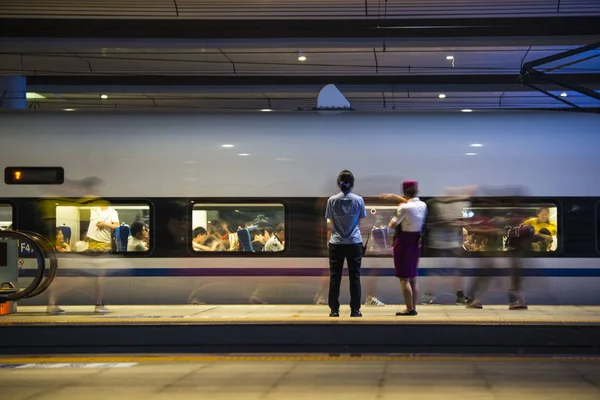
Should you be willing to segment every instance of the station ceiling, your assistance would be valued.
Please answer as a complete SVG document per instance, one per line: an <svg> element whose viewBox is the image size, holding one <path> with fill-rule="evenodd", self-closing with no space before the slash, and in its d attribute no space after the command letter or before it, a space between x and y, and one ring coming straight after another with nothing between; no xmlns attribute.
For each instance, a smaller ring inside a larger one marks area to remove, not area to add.
<svg viewBox="0 0 600 400"><path fill-rule="evenodd" d="M0 75L27 75L28 92L38 93L29 103L31 109L105 110L152 109L298 110L314 108L319 90L326 84L335 83L357 111L439 110L562 109L567 105L520 83L519 75L525 63L600 41L600 0L506 0L502 1L440 0L382 0L262 1L226 0L82 1L4 0L0 5ZM600 49L546 63L537 70L596 91L600 90ZM588 110L599 109L600 101L541 79L534 80L535 86Z"/></svg>

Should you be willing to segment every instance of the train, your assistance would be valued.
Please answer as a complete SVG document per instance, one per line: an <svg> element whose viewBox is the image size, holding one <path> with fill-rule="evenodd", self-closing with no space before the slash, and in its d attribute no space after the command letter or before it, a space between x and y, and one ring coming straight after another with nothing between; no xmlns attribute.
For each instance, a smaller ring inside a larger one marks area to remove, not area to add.
<svg viewBox="0 0 600 400"><path fill-rule="evenodd" d="M97 278L104 282L103 302L109 304L303 304L323 301L328 275L325 205L327 198L337 192L336 177L341 170L348 169L356 176L355 192L364 197L369 216L361 226L364 239L370 238L362 269L364 296L390 304L402 303L398 282L394 276L389 242L369 236L372 231L384 227L397 206L380 198L381 193L399 193L402 180L418 180L421 199L447 195L449 187L476 187L465 216L483 215L491 209L486 199L495 199L493 209L502 214L516 208L533 216L539 207L547 208L559 231L550 250L524 256L524 291L529 304L600 304L600 271L599 220L600 183L595 175L600 168L600 115L557 111L476 112L386 113L249 112L245 113L135 112L89 112L0 111L0 161L6 177L0 188L0 228L37 232L55 241L58 227L72 252L58 252L59 274L48 293L26 300L22 304L47 304L50 295L61 305L93 303ZM117 211L120 226L128 227L140 220L149 230L148 251L130 252L119 249L98 255L74 251L86 237L92 204L81 202L93 187L94 194ZM435 291L438 303L453 303L453 289L447 271L458 260L436 257L424 251L419 270L423 291ZM260 224L271 226L270 235L280 226L283 250L275 252L249 250L234 241L237 232ZM495 278L484 302L507 304L507 258L500 252L494 255ZM221 237L224 244L216 251L196 251L193 244L198 226ZM460 258L460 279L465 292L478 272L478 254L472 253ZM23 248L20 282L27 282L35 265ZM340 300L348 302L347 292Z"/></svg>

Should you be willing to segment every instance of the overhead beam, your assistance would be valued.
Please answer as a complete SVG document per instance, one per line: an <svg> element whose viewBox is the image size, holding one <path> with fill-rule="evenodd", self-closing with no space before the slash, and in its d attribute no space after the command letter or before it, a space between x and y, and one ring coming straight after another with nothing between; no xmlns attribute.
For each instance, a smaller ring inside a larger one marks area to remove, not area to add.
<svg viewBox="0 0 600 400"><path fill-rule="evenodd" d="M226 50L295 48L302 49L350 49L375 47L382 50L384 43L388 49L430 48L446 50L458 49L467 50L471 47L494 49L495 47L536 46L570 47L600 41L600 29L596 35L560 36L533 36L519 37L515 36L495 37L435 37L395 38L391 37L381 38L308 38L283 39L279 38L262 38L254 39L244 38L222 39L183 39L145 38L127 39L126 46L127 50L149 49L169 51L181 50L220 49ZM74 52L102 48L122 48L124 44L122 38L58 38L28 37L10 38L0 36L0 49L4 52L31 52L62 53L66 48Z"/></svg>
<svg viewBox="0 0 600 400"><path fill-rule="evenodd" d="M596 92L597 88L586 87L586 82L571 78L562 74L552 74L539 71L534 68L553 62L566 59L578 55L582 55L590 51L596 50L600 47L600 43L595 43L586 46L552 55L547 57L525 63L522 68L519 80L525 85L541 92L553 98L557 99L557 97L541 88L537 87L536 82L547 82L571 90L600 101L600 94ZM597 53L593 55L569 62L565 65L570 65L597 57ZM575 104L563 99L558 100L575 108L579 108ZM551 70L557 70L561 68L556 67Z"/></svg>
<svg viewBox="0 0 600 400"><path fill-rule="evenodd" d="M27 77L28 87L41 86L119 86L123 87L146 86L152 87L179 86L246 86L283 86L324 85L332 83L338 85L395 85L399 90L403 85L413 90L417 87L453 87L460 91L476 91L475 86L487 91L499 91L524 90L517 75L477 75L399 75L313 76L228 76L162 75L64 75L33 75ZM565 79L583 83L594 89L600 89L600 74L560 74ZM531 77L531 84L547 84L546 80ZM554 90L547 85L546 90Z"/></svg>
<svg viewBox="0 0 600 400"><path fill-rule="evenodd" d="M582 17L506 18L453 18L437 19L339 20L174 20L155 19L52 19L4 18L0 19L0 37L91 38L174 38L211 39L308 38L376 38L478 37L551 36L599 35L600 16Z"/></svg>
<svg viewBox="0 0 600 400"><path fill-rule="evenodd" d="M577 55L583 54L590 51L596 50L600 47L600 43L593 43L591 44L555 54L539 59L527 62L528 63L523 64L523 70L529 70L542 65L561 60Z"/></svg>

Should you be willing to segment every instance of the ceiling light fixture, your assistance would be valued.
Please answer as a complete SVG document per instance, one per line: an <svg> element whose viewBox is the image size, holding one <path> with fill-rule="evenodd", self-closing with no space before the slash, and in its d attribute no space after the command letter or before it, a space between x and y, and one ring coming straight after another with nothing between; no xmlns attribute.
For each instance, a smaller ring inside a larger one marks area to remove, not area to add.
<svg viewBox="0 0 600 400"><path fill-rule="evenodd" d="M446 55L446 60L454 60L454 56L450 55L448 55L447 57Z"/></svg>
<svg viewBox="0 0 600 400"><path fill-rule="evenodd" d="M478 154L476 153L465 153L465 155L470 156L474 156Z"/></svg>
<svg viewBox="0 0 600 400"><path fill-rule="evenodd" d="M462 109L461 112L469 113L473 111L472 109Z"/></svg>
<svg viewBox="0 0 600 400"><path fill-rule="evenodd" d="M239 153L238 156L250 156L250 154L248 153Z"/></svg>
<svg viewBox="0 0 600 400"><path fill-rule="evenodd" d="M470 147L481 147L484 145L477 143L473 143L475 144L471 144Z"/></svg>
<svg viewBox="0 0 600 400"><path fill-rule="evenodd" d="M438 96L441 100L442 99L446 98L446 95L442 93L443 94L439 94Z"/></svg>
<svg viewBox="0 0 600 400"><path fill-rule="evenodd" d="M105 94L101 94L100 97L102 99L106 99L109 97Z"/></svg>
<svg viewBox="0 0 600 400"><path fill-rule="evenodd" d="M304 62L304 60L305 62L307 58L303 55L301 55L298 57L298 61Z"/></svg>
<svg viewBox="0 0 600 400"><path fill-rule="evenodd" d="M231 148L235 146L232 144L223 144L222 147L227 148Z"/></svg>
<svg viewBox="0 0 600 400"><path fill-rule="evenodd" d="M562 97L567 97L567 93L565 92L564 92L559 95Z"/></svg>
<svg viewBox="0 0 600 400"><path fill-rule="evenodd" d="M71 108L66 108L64 109L63 110L63 111L70 112L75 111L75 109Z"/></svg>
<svg viewBox="0 0 600 400"><path fill-rule="evenodd" d="M262 112L269 112L273 111L273 110L269 108L266 108L264 109L259 110Z"/></svg>

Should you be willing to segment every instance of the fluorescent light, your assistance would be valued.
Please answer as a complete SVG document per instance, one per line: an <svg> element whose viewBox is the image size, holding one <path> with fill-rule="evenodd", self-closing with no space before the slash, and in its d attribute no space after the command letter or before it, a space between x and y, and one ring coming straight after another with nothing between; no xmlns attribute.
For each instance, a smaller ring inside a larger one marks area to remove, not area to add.
<svg viewBox="0 0 600 400"><path fill-rule="evenodd" d="M484 145L477 143L473 143L475 144L471 144L470 147L481 147Z"/></svg>
<svg viewBox="0 0 600 400"><path fill-rule="evenodd" d="M101 94L100 97L102 99L106 99L109 97L105 94Z"/></svg>
<svg viewBox="0 0 600 400"><path fill-rule="evenodd" d="M46 97L38 93L32 92L26 92L26 99L45 99Z"/></svg>
<svg viewBox="0 0 600 400"><path fill-rule="evenodd" d="M470 156L474 156L478 154L476 153L465 153L465 155Z"/></svg>
<svg viewBox="0 0 600 400"><path fill-rule="evenodd" d="M564 92L559 95L562 97L567 97L567 93L565 92Z"/></svg>
<svg viewBox="0 0 600 400"><path fill-rule="evenodd" d="M266 108L264 109L259 110L262 112L269 112L273 111L273 110L269 108Z"/></svg>
<svg viewBox="0 0 600 400"><path fill-rule="evenodd" d="M473 111L472 109L462 109L461 112L469 113Z"/></svg>
<svg viewBox="0 0 600 400"><path fill-rule="evenodd" d="M306 61L307 58L304 56L302 55L298 57L298 61L304 62L305 61Z"/></svg>
<svg viewBox="0 0 600 400"><path fill-rule="evenodd" d="M446 60L454 60L454 56L450 55L448 56L446 56Z"/></svg>
<svg viewBox="0 0 600 400"><path fill-rule="evenodd" d="M248 153L239 153L238 156L250 156L250 154Z"/></svg>
<svg viewBox="0 0 600 400"><path fill-rule="evenodd" d="M443 94L439 94L438 96L441 100L442 99L446 98L446 95L442 93Z"/></svg>
<svg viewBox="0 0 600 400"><path fill-rule="evenodd" d="M231 148L235 146L232 144L223 144L222 147L227 148Z"/></svg>
<svg viewBox="0 0 600 400"><path fill-rule="evenodd" d="M71 108L66 108L64 109L63 110L63 111L70 112L75 111L75 109Z"/></svg>

